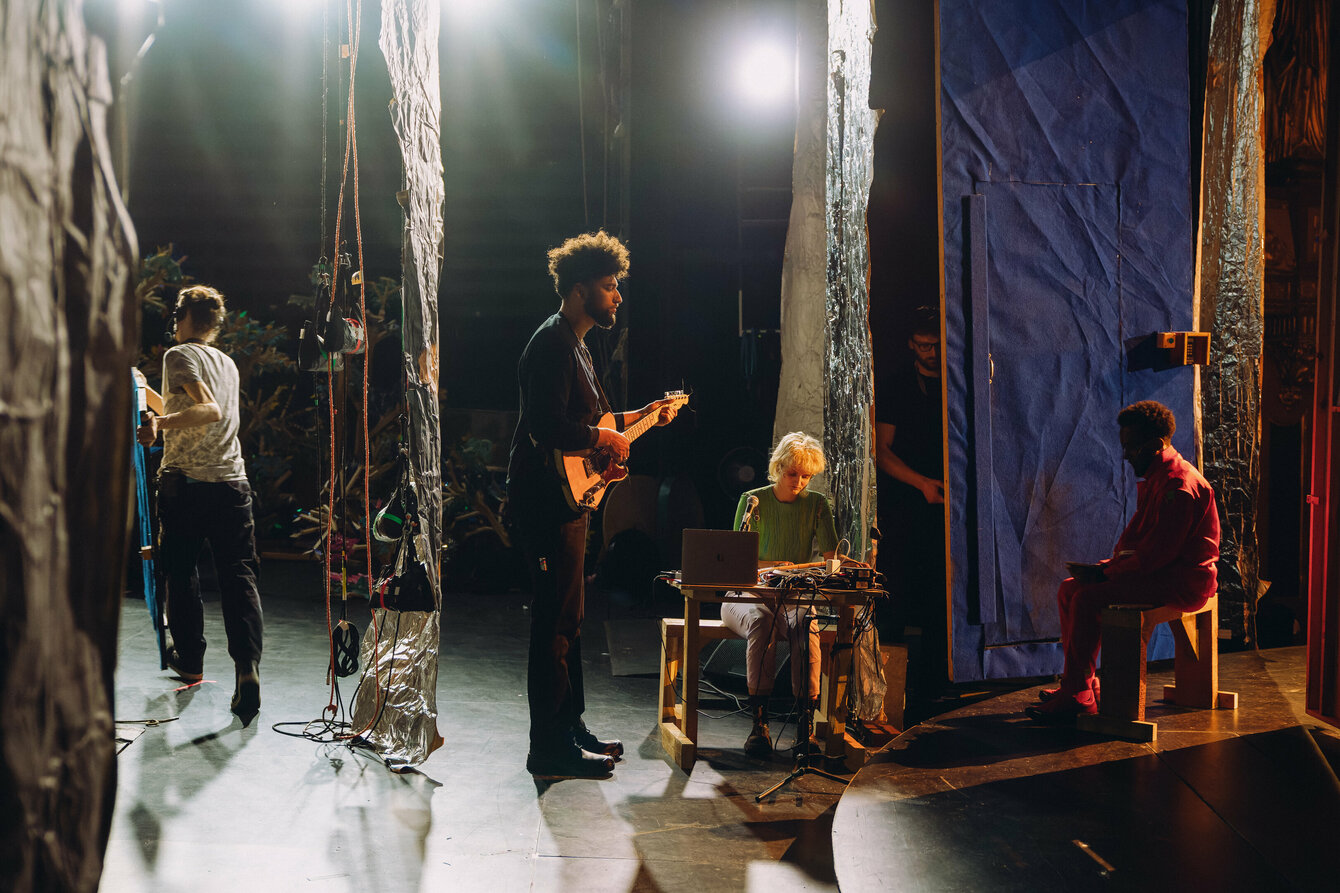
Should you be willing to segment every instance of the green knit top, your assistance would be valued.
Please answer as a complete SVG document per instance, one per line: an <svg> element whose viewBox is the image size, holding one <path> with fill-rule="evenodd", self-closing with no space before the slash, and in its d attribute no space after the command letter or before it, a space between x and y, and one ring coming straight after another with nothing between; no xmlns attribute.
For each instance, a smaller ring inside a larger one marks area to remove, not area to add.
<svg viewBox="0 0 1340 893"><path fill-rule="evenodd" d="M833 515L826 496L817 492L804 490L793 503L783 503L777 499L772 484L742 494L736 507L734 529L738 529L743 518L748 497L752 495L758 497L759 503L754 515L751 529L759 533L759 560L764 561L788 561L794 563L805 563L814 560L816 538L819 554L835 550L837 545L837 537Z"/></svg>

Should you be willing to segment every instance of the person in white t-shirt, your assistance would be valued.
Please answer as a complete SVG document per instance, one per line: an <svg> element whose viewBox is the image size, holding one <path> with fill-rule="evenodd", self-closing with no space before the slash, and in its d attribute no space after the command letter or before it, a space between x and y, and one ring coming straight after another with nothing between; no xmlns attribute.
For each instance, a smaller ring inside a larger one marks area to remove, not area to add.
<svg viewBox="0 0 1340 893"><path fill-rule="evenodd" d="M197 562L204 541L208 539L214 556L230 657L234 661L236 685L231 711L248 722L260 707L259 663L262 651L263 619L257 583L259 564L255 546L252 498L238 440L239 375L233 360L212 345L227 316L222 294L206 286L193 286L180 290L173 312L175 345L164 353L162 388L166 414L148 417L137 433L140 444L151 445L163 431L164 451L158 483L159 559L166 579L168 623L173 642L168 654L169 666L183 682L200 682L206 646Z"/></svg>

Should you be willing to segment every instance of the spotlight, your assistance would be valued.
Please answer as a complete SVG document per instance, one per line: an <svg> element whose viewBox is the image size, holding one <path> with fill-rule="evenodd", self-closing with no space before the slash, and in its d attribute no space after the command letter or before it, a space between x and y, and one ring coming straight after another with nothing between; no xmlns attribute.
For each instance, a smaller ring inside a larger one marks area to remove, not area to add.
<svg viewBox="0 0 1340 893"><path fill-rule="evenodd" d="M738 87L743 97L754 104L776 105L794 96L794 52L776 42L760 42L749 48L739 57L736 71Z"/></svg>

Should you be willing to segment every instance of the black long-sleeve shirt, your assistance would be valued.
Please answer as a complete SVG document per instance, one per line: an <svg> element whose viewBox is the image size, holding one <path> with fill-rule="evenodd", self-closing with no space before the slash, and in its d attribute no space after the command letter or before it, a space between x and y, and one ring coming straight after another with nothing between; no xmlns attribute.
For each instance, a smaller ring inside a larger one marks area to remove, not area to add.
<svg viewBox="0 0 1340 893"><path fill-rule="evenodd" d="M600 388L588 352L567 321L557 312L538 327L523 351L518 364L520 414L511 446L508 471L509 502L514 509L568 511L564 504L552 460L553 450L572 451L594 447L598 437L596 425L604 413L611 411Z"/></svg>

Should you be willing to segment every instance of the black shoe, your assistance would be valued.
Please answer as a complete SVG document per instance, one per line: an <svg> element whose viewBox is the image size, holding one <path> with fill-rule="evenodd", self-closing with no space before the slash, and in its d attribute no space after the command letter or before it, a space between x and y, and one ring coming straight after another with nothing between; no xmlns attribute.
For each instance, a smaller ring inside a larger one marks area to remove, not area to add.
<svg viewBox="0 0 1340 893"><path fill-rule="evenodd" d="M747 756L761 759L770 757L773 751L773 747L767 723L756 721L744 745L744 751Z"/></svg>
<svg viewBox="0 0 1340 893"><path fill-rule="evenodd" d="M744 746L744 751L746 755L754 758L765 759L771 756L773 749L768 727L768 714L767 710L769 694L750 694L749 699L749 709L753 719L753 726Z"/></svg>
<svg viewBox="0 0 1340 893"><path fill-rule="evenodd" d="M624 746L619 739L602 740L598 738L579 720L574 730L573 737L574 743L580 748L593 754L604 755L616 758L621 757L624 752Z"/></svg>
<svg viewBox="0 0 1340 893"><path fill-rule="evenodd" d="M253 717L258 713L260 706L260 681L256 662L250 662L238 666L236 677L236 687L231 703L231 711L238 716L245 719Z"/></svg>
<svg viewBox="0 0 1340 893"><path fill-rule="evenodd" d="M183 661L175 646L168 649L166 656L166 662L169 668L175 675L179 679L190 684L200 683L203 679L203 673L202 668L194 669Z"/></svg>
<svg viewBox="0 0 1340 893"><path fill-rule="evenodd" d="M533 749L529 752L526 763L527 771L537 778L552 780L574 778L607 778L613 773L614 761L610 756L590 752L573 744L570 748L551 751Z"/></svg>

